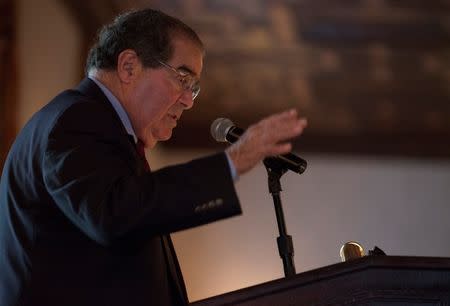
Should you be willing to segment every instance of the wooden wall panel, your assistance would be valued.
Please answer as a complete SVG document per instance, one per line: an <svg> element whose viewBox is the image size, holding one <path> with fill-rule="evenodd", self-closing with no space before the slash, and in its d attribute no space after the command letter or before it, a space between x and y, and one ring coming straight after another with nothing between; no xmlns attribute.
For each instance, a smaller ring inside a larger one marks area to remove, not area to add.
<svg viewBox="0 0 450 306"><path fill-rule="evenodd" d="M101 5L91 6L97 13L86 14L78 7L81 23L90 24L83 19L106 13L110 16L129 9L149 6L179 17L195 29L206 44L207 52L202 80L202 89L194 110L185 114L168 146L215 146L209 135L209 125L216 117L228 117L243 127L269 114L291 107L296 107L309 118L309 127L297 145L299 151L357 154L374 154L450 158L450 0L290 0L250 1L234 0L222 1L200 0L135 0L131 1L101 0Z"/></svg>
<svg viewBox="0 0 450 306"><path fill-rule="evenodd" d="M13 139L15 131L15 118L17 82L16 47L15 16L15 5L13 0L1 0L0 3L0 87L0 169L2 169L5 158Z"/></svg>

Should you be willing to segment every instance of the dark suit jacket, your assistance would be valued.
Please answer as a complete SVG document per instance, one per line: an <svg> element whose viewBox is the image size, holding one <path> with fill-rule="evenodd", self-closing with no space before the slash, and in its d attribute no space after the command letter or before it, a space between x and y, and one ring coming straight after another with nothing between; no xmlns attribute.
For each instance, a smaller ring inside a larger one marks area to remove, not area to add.
<svg viewBox="0 0 450 306"><path fill-rule="evenodd" d="M192 227L235 215L241 212L230 174L225 154L221 153L180 165L166 168L150 173L144 171L145 167L114 109L96 84L85 78L77 89L65 91L34 115L21 132L12 147L4 167L0 185L0 305L5 306L18 306L43 305L47 306L174 305L187 303L184 285L168 233Z"/></svg>

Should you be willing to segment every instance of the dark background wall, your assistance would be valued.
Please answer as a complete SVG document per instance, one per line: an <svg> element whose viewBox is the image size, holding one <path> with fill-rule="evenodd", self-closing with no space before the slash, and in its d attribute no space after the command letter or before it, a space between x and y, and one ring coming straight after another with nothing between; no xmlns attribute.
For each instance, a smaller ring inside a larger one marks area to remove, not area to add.
<svg viewBox="0 0 450 306"><path fill-rule="evenodd" d="M439 158L450 158L450 133L450 0L314 0L218 1L212 0L180 1L123 1L105 0L90 4L81 4L77 1L64 0L83 26L86 37L92 37L97 24L113 15L131 8L152 6L182 18L199 32L207 47L203 86L196 112L189 113L183 122L183 127L170 144L184 146L208 146L208 125L219 115L229 117L244 126L265 115L291 107L296 107L310 119L307 134L296 144L301 151L398 156L413 156ZM204 136L194 139L187 136L193 131Z"/></svg>

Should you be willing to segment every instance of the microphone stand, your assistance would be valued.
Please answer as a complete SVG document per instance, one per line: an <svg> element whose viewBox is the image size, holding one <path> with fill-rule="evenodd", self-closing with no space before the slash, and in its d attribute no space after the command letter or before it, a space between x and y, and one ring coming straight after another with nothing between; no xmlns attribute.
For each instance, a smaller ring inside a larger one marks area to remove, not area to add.
<svg viewBox="0 0 450 306"><path fill-rule="evenodd" d="M283 263L285 277L295 276L296 272L294 262L293 260L294 250L292 238L287 232L284 217L280 195L282 190L280 180L283 174L288 170L279 159L268 157L263 162L266 168L268 175L268 183L269 191L272 195L274 203L279 233L280 235L277 239L278 250Z"/></svg>

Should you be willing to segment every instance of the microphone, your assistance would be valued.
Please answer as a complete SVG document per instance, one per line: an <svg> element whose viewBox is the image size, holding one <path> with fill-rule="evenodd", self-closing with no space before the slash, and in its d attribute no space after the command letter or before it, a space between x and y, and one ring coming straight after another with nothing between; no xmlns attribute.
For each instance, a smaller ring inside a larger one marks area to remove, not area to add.
<svg viewBox="0 0 450 306"><path fill-rule="evenodd" d="M210 130L212 137L218 142L225 142L234 143L244 134L245 130L235 126L233 122L226 118L217 118L211 125ZM305 171L307 166L307 162L303 159L291 153L287 153L282 155L274 156L274 158L281 162L284 167L299 174L301 174Z"/></svg>

